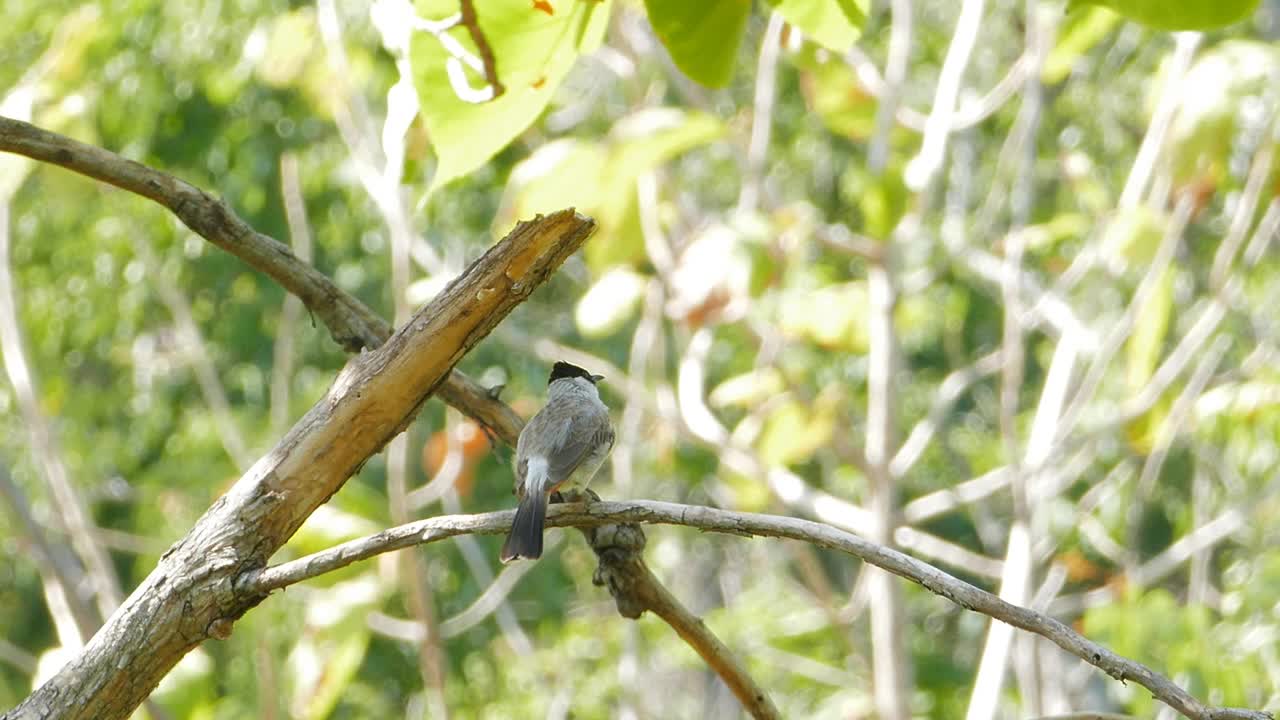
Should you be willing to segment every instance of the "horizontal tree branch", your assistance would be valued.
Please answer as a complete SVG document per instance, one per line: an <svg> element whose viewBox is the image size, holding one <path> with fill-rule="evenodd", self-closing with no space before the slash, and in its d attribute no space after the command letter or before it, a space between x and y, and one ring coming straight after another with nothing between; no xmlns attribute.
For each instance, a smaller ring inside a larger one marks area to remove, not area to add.
<svg viewBox="0 0 1280 720"><path fill-rule="evenodd" d="M912 557L825 524L789 517L739 512L656 501L627 501L552 505L547 515L547 526L588 528L627 523L682 525L712 532L792 539L843 552L912 581L958 605L1044 637L1070 653L1123 682L1134 681L1149 690L1153 696L1192 720L1270 720L1273 715L1256 710L1207 707L1166 677L1144 665L1124 657L1084 637L1060 621L1030 609L1013 604ZM382 553L465 534L504 534L511 526L513 510L472 515L441 516L396 527L313 554L263 569L248 571L235 580L236 589L245 594L266 593Z"/></svg>
<svg viewBox="0 0 1280 720"><path fill-rule="evenodd" d="M59 166L147 198L167 208L195 233L275 280L304 303L308 310L327 327L335 341L349 353L378 347L391 336L391 325L308 263L297 257L289 246L252 228L221 200L176 177L108 151L12 118L0 116L0 151L9 152ZM444 401L490 429L506 443L514 445L523 422L514 411L461 372L453 370L435 392Z"/></svg>

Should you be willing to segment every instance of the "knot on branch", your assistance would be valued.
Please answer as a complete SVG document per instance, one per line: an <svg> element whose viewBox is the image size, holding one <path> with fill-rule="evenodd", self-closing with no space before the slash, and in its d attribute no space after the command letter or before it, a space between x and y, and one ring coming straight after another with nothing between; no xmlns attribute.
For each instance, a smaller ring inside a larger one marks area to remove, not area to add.
<svg viewBox="0 0 1280 720"><path fill-rule="evenodd" d="M643 562L643 551L648 541L639 523L620 523L580 529L598 559L598 565L593 577L593 585L607 588L613 597L620 615L629 619L637 619L645 610L650 608L650 580L652 576ZM562 493L562 500L566 502L599 502L599 496L588 488L580 491Z"/></svg>

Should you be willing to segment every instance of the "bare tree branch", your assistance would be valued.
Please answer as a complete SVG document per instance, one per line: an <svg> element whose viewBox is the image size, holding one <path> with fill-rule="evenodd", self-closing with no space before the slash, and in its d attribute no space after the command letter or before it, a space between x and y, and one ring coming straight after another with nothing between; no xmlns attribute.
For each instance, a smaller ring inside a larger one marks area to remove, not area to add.
<svg viewBox="0 0 1280 720"><path fill-rule="evenodd" d="M1271 720L1270 713L1249 710L1207 707L1155 670L1119 655L1077 633L1066 624L1034 610L1012 604L908 555L822 523L789 517L739 512L656 501L632 501L561 504L552 505L547 515L547 526L588 528L630 523L679 525L717 533L793 539L848 554L907 579L960 606L1049 639L1063 649L1122 682L1133 681L1148 689L1155 697L1192 720ZM259 570L248 570L233 582L238 593L264 594L386 552L466 534L502 534L510 528L513 510L471 515L440 516L395 527L308 556Z"/></svg>
<svg viewBox="0 0 1280 720"><path fill-rule="evenodd" d="M295 362L295 332L303 307L297 295L285 294L275 334L269 400L271 437L278 437L286 430L289 418L290 390ZM281 191L286 220L292 245L301 262L310 263L312 252L311 232L302 192L297 155L287 152L280 159Z"/></svg>

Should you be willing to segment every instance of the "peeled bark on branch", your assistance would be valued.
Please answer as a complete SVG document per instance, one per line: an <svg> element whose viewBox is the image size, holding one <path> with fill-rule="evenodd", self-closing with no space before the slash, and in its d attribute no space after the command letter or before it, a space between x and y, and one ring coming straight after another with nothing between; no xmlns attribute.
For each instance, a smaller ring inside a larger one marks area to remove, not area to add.
<svg viewBox="0 0 1280 720"><path fill-rule="evenodd" d="M191 531L164 554L158 565L77 656L4 718L91 718L103 720L127 717L185 654L208 637L227 638L235 620L267 596L233 582L241 573L261 567L318 506L413 419L425 398L438 388L463 356L589 237L596 225L592 220L568 210L519 224L379 348L355 355L335 380L328 393L199 520Z"/></svg>

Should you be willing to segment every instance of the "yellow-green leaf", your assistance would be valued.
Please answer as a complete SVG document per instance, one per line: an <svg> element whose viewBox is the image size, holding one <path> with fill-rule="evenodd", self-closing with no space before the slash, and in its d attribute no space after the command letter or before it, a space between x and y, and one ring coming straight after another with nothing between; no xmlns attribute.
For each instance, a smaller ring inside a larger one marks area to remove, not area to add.
<svg viewBox="0 0 1280 720"><path fill-rule="evenodd" d="M866 285L861 282L852 282L811 290L791 290L784 296L781 304L780 323L782 329L790 335L807 339L823 347L854 352L865 352L868 345L867 313L868 299Z"/></svg>
<svg viewBox="0 0 1280 720"><path fill-rule="evenodd" d="M1050 85L1058 83L1069 75L1078 59L1101 41L1119 23L1120 15L1104 7L1095 7L1082 7L1067 15L1054 46L1047 55L1041 73L1041 78L1044 83Z"/></svg>
<svg viewBox="0 0 1280 720"><path fill-rule="evenodd" d="M1101 255L1113 271L1120 272L1133 268L1145 268L1153 258L1164 236L1167 218L1146 206L1136 206L1121 211L1107 226L1101 244Z"/></svg>
<svg viewBox="0 0 1280 720"><path fill-rule="evenodd" d="M773 7L786 21L800 30L819 44L835 52L845 53L858 40L866 20L867 0L776 0Z"/></svg>
<svg viewBox="0 0 1280 720"><path fill-rule="evenodd" d="M774 410L766 421L758 443L758 449L761 459L769 465L785 466L806 461L818 450L828 444L834 432L835 420L835 405L829 398L816 400L811 407L796 401L785 402Z"/></svg>
<svg viewBox="0 0 1280 720"><path fill-rule="evenodd" d="M603 272L616 265L641 261L645 253L636 210L636 178L690 149L716 139L724 133L724 124L709 114L665 108L642 110L617 122L606 141L559 140L545 145L514 169L501 212L494 227L507 229L519 219L572 206L596 219L600 230L584 252L588 264L594 271Z"/></svg>
<svg viewBox="0 0 1280 720"><path fill-rule="evenodd" d="M1071 0L1067 10L1072 11L1076 6L1101 5L1109 8L1131 20L1162 30L1175 31L1208 30L1236 23L1250 16L1259 4L1259 0Z"/></svg>
<svg viewBox="0 0 1280 720"><path fill-rule="evenodd" d="M1198 179L1216 183L1226 176L1233 145L1237 140L1239 124L1245 113L1245 103L1258 101L1268 92L1280 73L1280 49L1273 44L1247 40L1229 40L1214 46L1199 56L1186 75L1177 114L1171 127L1169 146L1175 180L1182 184Z"/></svg>
<svg viewBox="0 0 1280 720"><path fill-rule="evenodd" d="M792 57L792 63L804 71L801 77L801 88L807 104L829 130L856 140L866 140L874 130L876 109L879 101L864 88L854 72L843 59L831 57L829 53L819 53L813 48L806 48Z"/></svg>
<svg viewBox="0 0 1280 720"><path fill-rule="evenodd" d="M785 387L782 376L775 368L765 367L732 377L719 384L708 396L708 402L715 407L735 406L740 407L751 407L781 392Z"/></svg>

